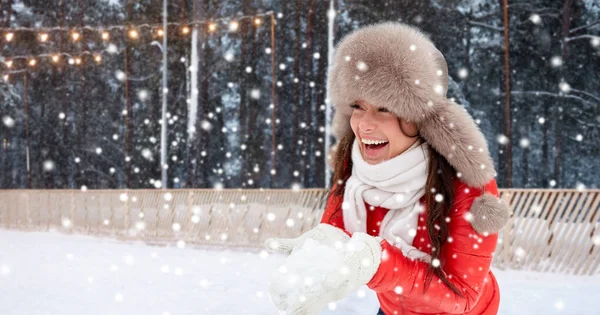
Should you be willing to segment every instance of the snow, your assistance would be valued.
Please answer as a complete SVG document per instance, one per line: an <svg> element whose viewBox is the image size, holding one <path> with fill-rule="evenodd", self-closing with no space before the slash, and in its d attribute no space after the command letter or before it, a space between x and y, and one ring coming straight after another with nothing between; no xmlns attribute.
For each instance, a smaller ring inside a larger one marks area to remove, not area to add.
<svg viewBox="0 0 600 315"><path fill-rule="evenodd" d="M180 248L174 243L167 246L152 246L137 242L124 242L110 239L45 232L28 232L0 230L0 315L26 314L30 315L53 314L69 315L82 314L154 314L158 315L205 314L217 315L234 314L278 314L268 297L268 276L284 262L284 255L270 254L263 250L211 248L186 244ZM594 298L600 290L600 276L578 276L518 271L504 271L493 269L501 289L500 314L598 314L597 304ZM354 294L323 311L322 314L375 314L378 308L377 299L372 291L364 287Z"/></svg>

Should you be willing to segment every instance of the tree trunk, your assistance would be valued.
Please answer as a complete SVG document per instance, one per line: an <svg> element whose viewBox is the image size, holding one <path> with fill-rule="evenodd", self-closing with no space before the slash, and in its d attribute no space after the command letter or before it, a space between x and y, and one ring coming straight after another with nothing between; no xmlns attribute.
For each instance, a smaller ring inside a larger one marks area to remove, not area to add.
<svg viewBox="0 0 600 315"><path fill-rule="evenodd" d="M507 188L512 188L512 166L511 121L511 107L510 100L511 102L510 83L510 61L509 38L509 27L508 4L508 0L503 0L504 41L505 69L505 101L504 112L506 137L509 139L506 146L506 180Z"/></svg>
<svg viewBox="0 0 600 315"><path fill-rule="evenodd" d="M196 77L191 82L196 82L196 86L191 86L190 91L190 98L194 98L197 103L196 113L194 141L188 144L189 152L188 165L188 169L191 169L191 174L188 172L187 188L206 188L205 178L208 157L200 155L205 145L204 140L208 132L202 128L202 123L207 117L202 96L204 96L203 90L204 86L201 82L202 78L206 75L204 48L206 34L204 24L200 24L196 40L196 47L192 48L197 53L198 57L191 66L195 68L196 71L190 74ZM192 20L204 20L205 14L205 0L194 0L192 3Z"/></svg>
<svg viewBox="0 0 600 315"><path fill-rule="evenodd" d="M291 154L291 159L290 178L295 182L294 172L297 171L296 159L298 152L298 143L299 137L298 133L299 121L299 116L298 109L301 102L300 99L300 92L299 88L300 82L295 81L300 78L300 53L301 31L301 0L296 0L295 3L296 8L295 11L295 19L294 32L295 36L294 49L294 80L293 87L294 85L293 100L293 111L292 109L293 117L292 133ZM300 174L304 170L300 169Z"/></svg>
<svg viewBox="0 0 600 315"><path fill-rule="evenodd" d="M304 99L305 103L303 107L304 109L303 121L306 125L303 131L303 146L307 154L302 157L303 165L302 169L303 179L303 187L312 187L314 184L311 176L314 172L310 169L311 165L315 165L314 144L314 139L313 135L317 134L316 126L317 122L311 120L311 113L316 111L315 105L313 101L314 89L305 85L311 82L315 82L313 55L315 32L314 33L315 17L315 0L310 0L308 10L306 37L306 42L307 46L305 50L305 80L301 81L304 89Z"/></svg>
<svg viewBox="0 0 600 315"><path fill-rule="evenodd" d="M131 150L132 146L131 144L133 135L132 124L132 107L130 93L130 82L129 78L131 74L131 63L130 59L131 49L129 42L126 42L124 61L125 79L125 93L126 111L127 111L125 123L126 132L125 141L125 159L131 156ZM125 161L126 186L129 190L131 187L131 162ZM131 22L132 14L132 5L131 0L128 0L127 5L127 18L128 22ZM167 183L162 183L165 188ZM161 123L165 124L168 122L164 121Z"/></svg>
<svg viewBox="0 0 600 315"><path fill-rule="evenodd" d="M203 47L199 47L200 54L202 58L199 63L202 64L202 72L197 73L203 81L199 81L200 90L198 94L200 98L199 105L203 108L204 118L206 114L213 111L209 95L209 85L211 74L209 68L212 58L212 50L209 45L209 36L206 35L206 26L200 29L200 31L203 35L198 42ZM211 144L218 141L217 137L209 137L207 132L203 132L201 137L199 138L201 142L200 150L206 151L207 161L223 161L214 155L221 156L220 152L214 150L215 146ZM211 170L213 166L205 163L201 173L201 178L203 182L203 187L209 187L207 179L209 178ZM209 11L209 4L210 0L202 0L203 9L204 13L199 18L203 20L211 18ZM213 123L213 130L212 134L218 134L222 135L221 128ZM213 114L219 116L218 112ZM220 147L218 144L216 147Z"/></svg>
<svg viewBox="0 0 600 315"><path fill-rule="evenodd" d="M314 116L313 120L315 127L315 134L323 141L315 143L317 149L321 152L321 156L315 156L314 172L315 176L314 187L325 187L325 180L324 175L326 171L325 169L326 149L324 145L325 134L321 131L321 127L325 128L325 107L327 68L328 67L327 60L328 39L327 36L327 24L323 23L316 23L317 29L316 33L319 37L319 54L317 75L318 81L316 82L317 92L316 105L317 109L313 112ZM320 1L316 12L319 19L326 19L329 6L329 1Z"/></svg>
<svg viewBox="0 0 600 315"><path fill-rule="evenodd" d="M247 120L248 116L246 112L247 108L247 90L246 81L247 83L245 68L246 68L248 44L248 28L251 26L247 19L242 19L239 23L241 38L241 50L239 70L239 88L240 98L239 125L240 140L242 145L246 145L246 150L241 150L240 155L241 160L240 182L243 187L249 172L247 159L248 155L248 143L249 135L247 132ZM243 15L247 14L249 5L249 0L243 0Z"/></svg>
<svg viewBox="0 0 600 315"><path fill-rule="evenodd" d="M554 135L555 133L554 160L554 178L558 187L564 184L561 176L562 158L562 147L563 137L562 133L563 115L562 105L559 101L558 113L554 116L556 117ZM566 38L568 37L571 25L572 12L573 0L565 0L563 5L562 16L561 41L563 63L566 62L568 55L568 50ZM563 78L561 73L561 75L561 81Z"/></svg>
<svg viewBox="0 0 600 315"><path fill-rule="evenodd" d="M25 116L25 122L26 144L26 160L27 178L28 188L31 189L32 187L32 178L30 164L30 148L29 125L29 115L28 92L28 76L27 72L24 72L23 79L23 97Z"/></svg>

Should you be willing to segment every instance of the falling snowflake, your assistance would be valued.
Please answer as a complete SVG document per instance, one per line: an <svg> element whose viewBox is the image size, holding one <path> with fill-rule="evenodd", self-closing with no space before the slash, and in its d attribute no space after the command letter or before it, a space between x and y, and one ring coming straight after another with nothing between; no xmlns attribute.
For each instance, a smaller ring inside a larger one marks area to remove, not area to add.
<svg viewBox="0 0 600 315"><path fill-rule="evenodd" d="M5 126L9 128L12 128L14 126L15 122L13 118L9 116L3 116L2 120Z"/></svg>
<svg viewBox="0 0 600 315"><path fill-rule="evenodd" d="M259 99L261 95L261 94L260 90L256 89L252 89L251 92L251 98L255 99Z"/></svg>
<svg viewBox="0 0 600 315"><path fill-rule="evenodd" d="M125 81L127 77L125 73L126 72L120 71L122 70L119 70L115 71L115 77L120 81Z"/></svg>
<svg viewBox="0 0 600 315"><path fill-rule="evenodd" d="M522 248L521 247L517 247L516 251L515 249L515 254L518 258L522 258L526 255L526 251Z"/></svg>
<svg viewBox="0 0 600 315"><path fill-rule="evenodd" d="M361 61L359 61L356 66L359 71L364 72L368 70L368 66L365 62Z"/></svg>
<svg viewBox="0 0 600 315"><path fill-rule="evenodd" d="M54 162L50 160L47 160L43 162L43 167L44 171L48 172L53 171L55 167L55 163Z"/></svg>
<svg viewBox="0 0 600 315"><path fill-rule="evenodd" d="M569 93L571 90L571 88L569 84L565 82L560 82L559 85L560 90L565 93Z"/></svg>
<svg viewBox="0 0 600 315"><path fill-rule="evenodd" d="M227 51L224 56L225 60L229 62L233 62L234 60L234 55L233 51Z"/></svg>
<svg viewBox="0 0 600 315"><path fill-rule="evenodd" d="M68 218L62 218L61 222L63 227L66 228L70 228L72 225L72 221Z"/></svg>
<svg viewBox="0 0 600 315"><path fill-rule="evenodd" d="M563 61L561 57L559 56L555 56L551 58L551 65L554 67L559 67L563 65Z"/></svg>
<svg viewBox="0 0 600 315"><path fill-rule="evenodd" d="M532 14L529 18L529 19L532 23L537 25L541 23L541 19L540 15L536 14Z"/></svg>

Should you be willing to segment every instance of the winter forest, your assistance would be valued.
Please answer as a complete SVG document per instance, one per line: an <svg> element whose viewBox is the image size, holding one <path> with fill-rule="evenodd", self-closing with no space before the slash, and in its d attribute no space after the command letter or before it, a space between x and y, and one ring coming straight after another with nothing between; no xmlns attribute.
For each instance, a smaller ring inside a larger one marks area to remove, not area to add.
<svg viewBox="0 0 600 315"><path fill-rule="evenodd" d="M326 186L326 157L333 138L328 139L327 119L328 107L326 85L329 53L342 36L357 27L383 21L401 21L415 25L427 32L448 61L450 87L448 96L465 106L485 134L497 167L499 187L548 188L597 188L600 142L600 2L593 0L558 0L510 1L507 13L499 0L394 0L376 1L354 0L266 0L254 1L174 0L167 3L169 29L163 29L163 2L155 0L48 1L30 0L2 0L0 6L1 44L0 113L0 188L69 189L164 188L309 188ZM163 55L166 51L167 80L163 81ZM163 166L169 174L165 183L160 179ZM162 123L166 129L164 149L161 145ZM162 121L163 100L166 105L166 121ZM166 165L161 166L161 153L166 154Z"/></svg>

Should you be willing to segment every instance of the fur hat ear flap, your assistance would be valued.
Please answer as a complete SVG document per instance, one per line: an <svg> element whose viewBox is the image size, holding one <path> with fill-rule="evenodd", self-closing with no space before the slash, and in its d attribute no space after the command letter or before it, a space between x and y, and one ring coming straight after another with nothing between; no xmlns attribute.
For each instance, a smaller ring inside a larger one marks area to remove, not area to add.
<svg viewBox="0 0 600 315"><path fill-rule="evenodd" d="M471 215L470 222L473 228L480 234L489 233L497 233L505 226L509 219L510 215L509 206L502 200L490 193L486 192L481 196L474 200L470 210Z"/></svg>
<svg viewBox="0 0 600 315"><path fill-rule="evenodd" d="M457 176L468 185L472 187L482 187L494 179L495 173L493 162L490 156L485 138L480 130L472 118L463 107L449 100L445 100L435 105L435 115L420 125L420 134L437 152L444 156L457 172Z"/></svg>

